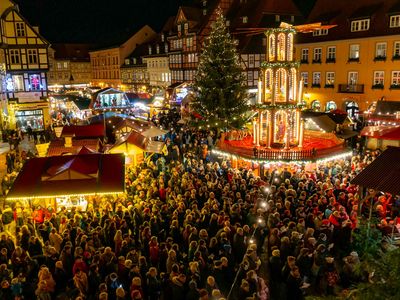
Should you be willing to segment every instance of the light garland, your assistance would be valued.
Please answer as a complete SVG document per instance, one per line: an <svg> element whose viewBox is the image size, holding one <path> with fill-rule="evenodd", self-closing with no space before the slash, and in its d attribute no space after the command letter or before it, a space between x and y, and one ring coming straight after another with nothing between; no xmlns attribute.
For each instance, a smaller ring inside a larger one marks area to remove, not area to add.
<svg viewBox="0 0 400 300"><path fill-rule="evenodd" d="M295 34L297 33L296 29L292 27L286 28L278 27L280 28L270 28L263 33L267 36L268 36L272 34L279 33L291 33Z"/></svg>
<svg viewBox="0 0 400 300"><path fill-rule="evenodd" d="M299 68L300 64L301 63L297 61L283 62L271 62L265 61L261 63L261 68Z"/></svg>
<svg viewBox="0 0 400 300"><path fill-rule="evenodd" d="M258 164L264 164L264 166L268 166L268 164L286 164L288 163L300 165L312 163L318 163L316 164L328 162L334 160L344 159L345 158L353 155L353 151L347 151L347 152L316 160L275 160L255 159L251 159L243 157L244 156L234 154L220 150L212 149L211 153L218 156L222 156L230 159L241 160L251 163Z"/></svg>
<svg viewBox="0 0 400 300"><path fill-rule="evenodd" d="M257 104L253 106L254 111L255 110L263 110L282 109L301 109L306 105L302 104L274 104L276 105L270 104Z"/></svg>
<svg viewBox="0 0 400 300"><path fill-rule="evenodd" d="M286 48L285 41L286 43L285 34L283 33L279 33L278 36L278 60L281 61L285 61L285 52Z"/></svg>
<svg viewBox="0 0 400 300"><path fill-rule="evenodd" d="M14 197L6 197L7 200L15 200L34 199L45 199L61 197L70 197L89 196L96 196L115 195L124 194L125 192L126 191L122 192L121 191L117 192L113 192L93 193L73 194L61 195L63 194L53 195L48 195L34 196Z"/></svg>

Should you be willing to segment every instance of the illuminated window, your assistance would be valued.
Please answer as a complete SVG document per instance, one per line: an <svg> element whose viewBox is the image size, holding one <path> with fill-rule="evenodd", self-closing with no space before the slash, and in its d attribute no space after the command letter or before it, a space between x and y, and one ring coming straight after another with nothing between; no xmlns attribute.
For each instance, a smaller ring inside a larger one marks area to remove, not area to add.
<svg viewBox="0 0 400 300"><path fill-rule="evenodd" d="M29 76L30 89L33 90L40 90L40 76L37 74L33 74Z"/></svg>
<svg viewBox="0 0 400 300"><path fill-rule="evenodd" d="M25 37L26 35L25 28L25 24L22 22L19 22L15 23L16 27L16 36L19 37Z"/></svg>
<svg viewBox="0 0 400 300"><path fill-rule="evenodd" d="M308 72L301 72L301 78L303 81L304 86L307 86L308 84Z"/></svg>
<svg viewBox="0 0 400 300"><path fill-rule="evenodd" d="M313 32L313 36L319 36L328 35L328 29L318 29L314 31Z"/></svg>
<svg viewBox="0 0 400 300"><path fill-rule="evenodd" d="M327 49L327 60L331 60L331 61L336 59L336 46L329 46Z"/></svg>
<svg viewBox="0 0 400 300"><path fill-rule="evenodd" d="M275 60L275 35L270 35L269 40L269 45L268 50L269 48L269 61L271 61Z"/></svg>
<svg viewBox="0 0 400 300"><path fill-rule="evenodd" d="M392 71L392 75L391 84L395 86L396 86L400 85L400 71Z"/></svg>
<svg viewBox="0 0 400 300"><path fill-rule="evenodd" d="M384 83L384 71L374 71L373 85L383 85Z"/></svg>
<svg viewBox="0 0 400 300"><path fill-rule="evenodd" d="M335 72L326 72L326 80L325 84L328 86L330 86L334 85L335 79Z"/></svg>
<svg viewBox="0 0 400 300"><path fill-rule="evenodd" d="M37 64L38 60L37 54L37 50L35 49L28 49L28 63L31 64Z"/></svg>
<svg viewBox="0 0 400 300"><path fill-rule="evenodd" d="M288 35L288 58L286 58L290 61L294 60L293 59L293 35L294 34L290 33Z"/></svg>
<svg viewBox="0 0 400 300"><path fill-rule="evenodd" d="M321 84L321 72L313 72L313 80L312 85L313 85L317 86Z"/></svg>
<svg viewBox="0 0 400 300"><path fill-rule="evenodd" d="M354 45L350 45L349 59L351 59L355 60L359 59L360 55L360 45L358 44L352 44Z"/></svg>
<svg viewBox="0 0 400 300"><path fill-rule="evenodd" d="M382 58L386 57L386 53L387 45L386 43L376 43L375 57L378 58Z"/></svg>
<svg viewBox="0 0 400 300"><path fill-rule="evenodd" d="M309 50L308 48L303 48L301 51L301 61L304 62L308 62Z"/></svg>
<svg viewBox="0 0 400 300"><path fill-rule="evenodd" d="M243 16L242 20L243 18L243 24L246 24L248 21L248 17L247 16Z"/></svg>
<svg viewBox="0 0 400 300"><path fill-rule="evenodd" d="M390 16L390 28L400 27L400 15L392 15L394 16Z"/></svg>
<svg viewBox="0 0 400 300"><path fill-rule="evenodd" d="M322 54L322 48L314 48L313 53L313 62L321 62Z"/></svg>
<svg viewBox="0 0 400 300"><path fill-rule="evenodd" d="M360 20L352 21L351 24L351 32L365 31L369 30L370 24L370 19L362 19L364 20Z"/></svg>
<svg viewBox="0 0 400 300"><path fill-rule="evenodd" d="M20 62L20 55L19 50L10 50L10 54L11 64L19 64Z"/></svg>

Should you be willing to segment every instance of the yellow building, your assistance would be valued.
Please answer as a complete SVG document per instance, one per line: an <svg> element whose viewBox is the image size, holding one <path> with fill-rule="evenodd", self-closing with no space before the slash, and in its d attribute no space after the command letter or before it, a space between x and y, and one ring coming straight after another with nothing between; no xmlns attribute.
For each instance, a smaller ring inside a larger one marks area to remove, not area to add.
<svg viewBox="0 0 400 300"><path fill-rule="evenodd" d="M0 51L1 63L1 75L2 83L1 87L2 107L2 127L12 129L18 127L25 131L29 126L34 130L41 131L50 125L49 111L47 97L48 48L50 44L38 33L38 29L30 25L20 13L18 7L12 1L2 0L0 2L1 42L2 46Z"/></svg>
<svg viewBox="0 0 400 300"><path fill-rule="evenodd" d="M308 18L308 23L320 22L337 26L333 28L321 30L299 36L296 46L296 58L301 62L300 73L304 83L304 98L308 107L315 110L326 111L338 109L347 111L351 117L356 117L360 111L366 111L372 103L383 98L387 100L400 100L400 7L395 0L387 0L383 2L376 0L354 1L340 0L330 1L318 0Z"/></svg>
<svg viewBox="0 0 400 300"><path fill-rule="evenodd" d="M121 88L121 71L120 66L124 63L125 59L129 56L138 45L145 43L153 39L157 35L149 26L145 25L125 42L120 45L104 49L101 49L89 52L92 69L92 85L103 87L109 86L117 88Z"/></svg>
<svg viewBox="0 0 400 300"><path fill-rule="evenodd" d="M92 69L90 61L89 50L92 46L88 44L52 44L49 54L49 64L48 81L49 89L54 90L64 86L69 87L83 87L90 84L92 77Z"/></svg>

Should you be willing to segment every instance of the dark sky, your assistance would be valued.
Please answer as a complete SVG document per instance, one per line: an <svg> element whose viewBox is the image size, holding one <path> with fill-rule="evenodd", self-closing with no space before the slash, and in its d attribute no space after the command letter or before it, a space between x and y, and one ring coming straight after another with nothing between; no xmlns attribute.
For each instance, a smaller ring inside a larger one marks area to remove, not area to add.
<svg viewBox="0 0 400 300"><path fill-rule="evenodd" d="M159 31L170 15L176 14L179 5L189 4L196 0L14 0L19 5L21 13L25 16L32 25L39 25L41 34L52 43L63 42L81 42L107 44L111 44L115 41L116 43L127 38L143 25L147 24L151 26L154 30Z"/></svg>
<svg viewBox="0 0 400 300"><path fill-rule="evenodd" d="M52 43L65 43L69 42L84 43L92 43L103 46L115 45L124 41L128 38L137 30L146 24L150 25L157 33L169 17L175 15L180 5L189 5L195 3L201 4L202 0L13 0L19 5L21 12L28 20L33 25L39 26L41 34ZM304 12L309 10L315 0L294 0L298 5L299 9Z"/></svg>

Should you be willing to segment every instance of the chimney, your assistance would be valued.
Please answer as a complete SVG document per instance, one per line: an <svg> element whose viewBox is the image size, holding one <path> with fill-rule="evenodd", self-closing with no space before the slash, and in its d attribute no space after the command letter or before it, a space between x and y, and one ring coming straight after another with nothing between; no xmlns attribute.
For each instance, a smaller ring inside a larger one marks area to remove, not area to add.
<svg viewBox="0 0 400 300"><path fill-rule="evenodd" d="M64 147L68 148L72 147L72 136L65 136L64 139L65 143L64 141Z"/></svg>

